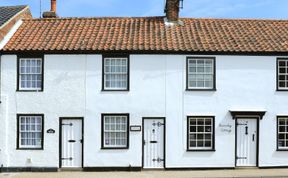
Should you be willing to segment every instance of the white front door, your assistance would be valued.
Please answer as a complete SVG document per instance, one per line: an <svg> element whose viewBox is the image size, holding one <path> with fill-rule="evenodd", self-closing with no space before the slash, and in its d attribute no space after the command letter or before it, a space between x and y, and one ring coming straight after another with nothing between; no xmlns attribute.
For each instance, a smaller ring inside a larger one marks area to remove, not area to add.
<svg viewBox="0 0 288 178"><path fill-rule="evenodd" d="M60 124L62 129L61 136L61 158L60 156L61 162L61 167L64 168L81 168L82 166L82 141L83 143L82 136L82 119L62 119Z"/></svg>
<svg viewBox="0 0 288 178"><path fill-rule="evenodd" d="M144 118L143 133L143 147L144 151L143 160L143 168L164 168L164 139L164 129L165 131L164 119L150 118Z"/></svg>
<svg viewBox="0 0 288 178"><path fill-rule="evenodd" d="M238 119L236 120L237 132L237 145L236 162L236 166L241 167L250 167L257 166L257 119Z"/></svg>

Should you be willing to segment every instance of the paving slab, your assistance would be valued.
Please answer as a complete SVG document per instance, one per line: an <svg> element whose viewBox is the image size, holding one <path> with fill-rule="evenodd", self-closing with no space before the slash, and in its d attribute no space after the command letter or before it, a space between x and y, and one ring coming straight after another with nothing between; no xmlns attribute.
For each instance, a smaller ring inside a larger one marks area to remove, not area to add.
<svg viewBox="0 0 288 178"><path fill-rule="evenodd" d="M39 173L1 173L0 178L288 178L288 169L236 169L234 170L213 170L181 171L152 171L130 172L77 172L73 171L67 172Z"/></svg>

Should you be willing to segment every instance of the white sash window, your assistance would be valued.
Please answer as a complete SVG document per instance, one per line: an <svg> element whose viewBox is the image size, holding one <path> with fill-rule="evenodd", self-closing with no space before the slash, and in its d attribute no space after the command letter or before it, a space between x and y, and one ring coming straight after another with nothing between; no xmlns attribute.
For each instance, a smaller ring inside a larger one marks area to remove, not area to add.
<svg viewBox="0 0 288 178"><path fill-rule="evenodd" d="M19 82L18 84L19 90L42 90L42 59L40 58L21 58L19 62Z"/></svg>
<svg viewBox="0 0 288 178"><path fill-rule="evenodd" d="M190 89L211 89L209 90L215 89L215 68L214 62L215 64L214 58L188 58L187 61L187 87L188 91Z"/></svg>
<svg viewBox="0 0 288 178"><path fill-rule="evenodd" d="M103 135L104 133L102 140L103 138L103 148L127 148L128 146L128 115L124 115L118 114L120 115L104 115L102 119L103 119Z"/></svg>
<svg viewBox="0 0 288 178"><path fill-rule="evenodd" d="M103 90L128 90L128 58L104 58L103 63L104 61L104 72L103 83L104 87Z"/></svg>
<svg viewBox="0 0 288 178"><path fill-rule="evenodd" d="M282 58L284 59L280 58L282 59L278 59L277 64L278 62L277 69L278 67L277 72L278 70L277 77L278 77L277 82L278 90L288 90L288 59Z"/></svg>
<svg viewBox="0 0 288 178"><path fill-rule="evenodd" d="M278 126L277 131L278 129L277 137L278 141L277 145L279 150L288 150L288 117L280 116L282 117L278 117Z"/></svg>
<svg viewBox="0 0 288 178"><path fill-rule="evenodd" d="M18 121L19 127L18 125L19 133L18 138L19 138L18 142L19 142L18 146L20 149L23 148L35 148L37 149L42 148L42 144L43 140L42 141L43 129L43 116L39 115L35 115L31 116L27 115L21 115L17 118L19 119Z"/></svg>
<svg viewBox="0 0 288 178"><path fill-rule="evenodd" d="M188 150L210 150L214 149L214 117L203 117L205 116L197 117L190 117L189 115L188 120Z"/></svg>

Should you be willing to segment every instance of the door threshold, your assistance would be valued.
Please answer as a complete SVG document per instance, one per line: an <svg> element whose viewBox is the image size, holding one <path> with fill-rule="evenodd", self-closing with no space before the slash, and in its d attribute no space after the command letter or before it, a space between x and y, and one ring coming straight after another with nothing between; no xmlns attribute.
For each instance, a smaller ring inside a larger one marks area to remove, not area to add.
<svg viewBox="0 0 288 178"><path fill-rule="evenodd" d="M163 171L166 169L164 168L142 168L143 171Z"/></svg>
<svg viewBox="0 0 288 178"><path fill-rule="evenodd" d="M252 166L242 166L240 167L235 167L235 169L259 169L259 167L254 166L256 167Z"/></svg>
<svg viewBox="0 0 288 178"><path fill-rule="evenodd" d="M69 168L60 168L59 171L83 171L83 168L76 168L73 167Z"/></svg>

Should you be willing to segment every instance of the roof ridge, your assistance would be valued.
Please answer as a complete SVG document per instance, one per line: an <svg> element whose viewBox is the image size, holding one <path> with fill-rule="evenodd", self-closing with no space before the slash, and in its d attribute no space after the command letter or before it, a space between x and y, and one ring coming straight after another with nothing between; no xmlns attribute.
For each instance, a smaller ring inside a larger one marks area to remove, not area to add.
<svg viewBox="0 0 288 178"><path fill-rule="evenodd" d="M125 16L127 17L108 16L101 16L97 17L69 17L51 18L41 18L25 19L22 20L26 21L39 21L66 20L80 20L97 19L150 19L165 18L165 16L151 16L135 17L131 17ZM181 17L180 20L202 20L225 21L261 21L266 22L264 21L277 22L288 22L288 19L266 19L248 18L197 18Z"/></svg>
<svg viewBox="0 0 288 178"><path fill-rule="evenodd" d="M102 16L104 17L68 17L52 18L41 18L25 19L22 20L26 21L33 21L48 20L46 21L53 20L75 20L73 19L77 20L94 19L150 19L154 18L152 19L159 18L164 18L164 16L153 16L137 17L116 17L110 16L112 17L106 16Z"/></svg>
<svg viewBox="0 0 288 178"><path fill-rule="evenodd" d="M29 5L17 5L15 6L0 6L0 8L11 8L24 7L29 7Z"/></svg>

